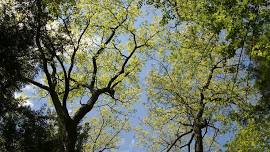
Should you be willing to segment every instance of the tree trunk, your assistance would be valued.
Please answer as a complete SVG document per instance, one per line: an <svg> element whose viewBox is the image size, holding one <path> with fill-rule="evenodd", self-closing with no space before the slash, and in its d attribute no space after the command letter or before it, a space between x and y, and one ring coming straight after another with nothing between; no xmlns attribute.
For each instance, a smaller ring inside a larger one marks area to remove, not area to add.
<svg viewBox="0 0 270 152"><path fill-rule="evenodd" d="M195 125L194 128L195 143L195 152L203 152L203 140L202 133L200 125Z"/></svg>
<svg viewBox="0 0 270 152"><path fill-rule="evenodd" d="M78 137L77 130L77 125L71 120L68 121L64 123L66 124L63 127L63 136L64 148L65 152L75 152L76 150L75 148L77 140L77 135Z"/></svg>

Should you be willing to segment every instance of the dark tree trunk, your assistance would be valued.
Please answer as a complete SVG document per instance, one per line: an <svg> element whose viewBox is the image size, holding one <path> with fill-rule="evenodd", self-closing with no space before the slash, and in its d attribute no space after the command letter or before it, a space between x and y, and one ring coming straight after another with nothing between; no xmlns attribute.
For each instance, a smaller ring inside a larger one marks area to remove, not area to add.
<svg viewBox="0 0 270 152"><path fill-rule="evenodd" d="M195 143L195 152L203 152L203 142L202 131L200 125L195 125L194 128Z"/></svg>
<svg viewBox="0 0 270 152"><path fill-rule="evenodd" d="M65 152L75 152L76 150L76 145L78 133L77 132L77 127L76 123L75 123L71 120L68 121L64 123L66 124L63 127L63 139Z"/></svg>

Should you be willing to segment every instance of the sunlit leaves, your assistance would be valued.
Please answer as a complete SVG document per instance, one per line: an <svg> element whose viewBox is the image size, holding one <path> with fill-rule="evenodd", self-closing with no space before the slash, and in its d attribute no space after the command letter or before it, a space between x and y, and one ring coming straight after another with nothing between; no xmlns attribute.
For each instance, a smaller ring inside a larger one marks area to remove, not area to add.
<svg viewBox="0 0 270 152"><path fill-rule="evenodd" d="M247 126L241 128L239 132L233 140L228 144L227 145L227 151L239 152L250 151L258 152L261 151L270 151L270 149L269 144L265 141L269 141L269 135L270 133L268 129L264 129L269 127L269 122L265 122L257 124L251 121Z"/></svg>
<svg viewBox="0 0 270 152"><path fill-rule="evenodd" d="M100 108L98 114L94 117L88 120L87 119L85 124L87 128L89 128L90 129L86 131L89 137L84 146L84 150L91 151L100 151L104 150L115 151L119 148L118 145L120 144L121 140L122 139L118 136L124 131L128 131L129 129L129 125L127 121L118 117L111 111L107 108Z"/></svg>
<svg viewBox="0 0 270 152"><path fill-rule="evenodd" d="M227 17L226 5L216 8L215 13L210 15L205 6L207 2L196 3L192 1L183 2L178 0L174 9L179 8L179 12L175 12L179 18L185 20L176 28L168 28L165 32L167 36L162 35L162 39L155 41L157 47L158 53L151 56L156 62L153 69L150 73L148 79L148 87L149 103L146 104L149 111L149 116L145 119L143 127L150 130L154 130L154 133L147 135L144 130L139 131L139 138L161 138L157 141L147 140L142 139L142 142L149 145L149 149L160 150L168 148L169 146L177 136L193 127L195 120L205 121L213 127L206 127L209 129L218 130L214 127L217 123L221 123L220 130L224 130L232 121L229 116L240 111L238 109L248 109L254 101L260 99L254 95L257 93L251 78L247 70L247 66L251 61L244 55L238 55L242 54L244 45L240 50L242 42L237 40L232 43L234 51L228 52L231 48L230 40L226 40L226 33L232 33L223 29L231 26L233 18ZM179 147L186 144L189 138L192 139L190 135L182 139L187 141L175 144ZM203 107L203 114L201 118L196 117ZM213 139L210 134L206 133L206 138Z"/></svg>

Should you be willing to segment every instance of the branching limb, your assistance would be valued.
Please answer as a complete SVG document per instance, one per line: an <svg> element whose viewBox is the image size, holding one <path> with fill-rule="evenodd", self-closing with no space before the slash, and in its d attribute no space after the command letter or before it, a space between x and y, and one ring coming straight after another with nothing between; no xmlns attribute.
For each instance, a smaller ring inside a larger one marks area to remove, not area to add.
<svg viewBox="0 0 270 152"><path fill-rule="evenodd" d="M177 137L167 150L167 152L169 152L173 147L174 146L176 145L177 141L178 141L183 137L193 132L193 129L191 129L191 130L185 133L184 133ZM192 138L193 138L193 137L192 136Z"/></svg>
<svg viewBox="0 0 270 152"><path fill-rule="evenodd" d="M60 117L61 119L66 118L64 119L69 119L68 111L65 109L63 109L61 103L57 94L55 90L55 85L52 81L52 78L50 72L49 74L48 65L48 60L47 60L45 52L44 52L40 41L42 37L41 34L42 33L41 28L43 26L41 23L41 19L42 7L41 0L37 0L36 3L38 11L37 12L37 26L36 35L35 39L37 47L41 54L42 66L42 67L47 79L49 87L49 89L46 88L48 87L44 87L41 85L38 86L42 86L46 91L47 89L51 97L57 113ZM57 73L56 72L56 69L53 69L53 74ZM34 82L33 83L37 85L39 85L38 84Z"/></svg>
<svg viewBox="0 0 270 152"><path fill-rule="evenodd" d="M111 28L112 31L110 35L107 39L104 44L104 46L102 46L92 58L93 69L91 81L89 87L88 87L92 93L94 91L94 87L96 80L97 69L97 65L96 61L98 57L102 52L105 48L105 46L109 44L112 40L116 33L116 31L127 19L126 17L119 25L113 28Z"/></svg>
<svg viewBox="0 0 270 152"><path fill-rule="evenodd" d="M24 80L42 89L49 91L50 90L49 86L47 86L38 82L28 78L23 78Z"/></svg>
<svg viewBox="0 0 270 152"><path fill-rule="evenodd" d="M125 73L125 69L128 62L135 52L136 50L146 45L147 44L138 45L137 42L135 33L131 32L132 36L133 36L133 40L135 45L133 49L129 55L124 61L119 72L118 73L114 75L115 76L111 78L107 86L107 88L111 88L113 82L121 75ZM115 84L114 87L116 86Z"/></svg>

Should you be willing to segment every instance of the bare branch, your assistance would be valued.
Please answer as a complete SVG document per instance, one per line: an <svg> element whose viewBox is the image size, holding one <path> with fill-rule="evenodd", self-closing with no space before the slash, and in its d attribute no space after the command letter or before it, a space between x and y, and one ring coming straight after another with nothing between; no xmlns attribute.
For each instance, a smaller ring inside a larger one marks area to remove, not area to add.
<svg viewBox="0 0 270 152"><path fill-rule="evenodd" d="M94 85L96 81L97 67L97 65L96 61L101 52L106 48L103 45L92 58L93 68L92 77L89 88L91 92L92 91L94 90ZM122 24L125 22L127 18L125 18L121 23L121 24L120 24L114 28L112 28L111 27L112 31L110 35L107 39L104 44L105 44L105 46L110 43L113 38L115 35L116 31L121 25Z"/></svg>
<svg viewBox="0 0 270 152"><path fill-rule="evenodd" d="M116 43L113 43L114 49L116 49L122 57L127 58L127 56L123 54L119 48L116 48L118 47L114 44Z"/></svg>
<svg viewBox="0 0 270 152"><path fill-rule="evenodd" d="M224 58L219 61L210 69L210 73L205 84L202 88L201 92L200 93L200 102L199 100L200 107L198 112L196 116L197 119L201 118L204 112L205 103L204 102L205 98L204 93L209 87L212 79L213 77L214 72L217 68L221 68L217 66L222 62L228 58L226 57Z"/></svg>
<svg viewBox="0 0 270 152"><path fill-rule="evenodd" d="M92 59L93 67L92 77L91 82L89 87L90 91L93 91L94 89L94 85L96 80L97 68L96 58L95 55Z"/></svg>
<svg viewBox="0 0 270 152"><path fill-rule="evenodd" d="M45 85L40 83L28 78L23 78L24 80L42 89L49 91L51 89L49 87Z"/></svg>
<svg viewBox="0 0 270 152"><path fill-rule="evenodd" d="M147 44L143 44L138 46L137 43L136 36L132 31L131 33L133 37L133 40L135 45L133 49L129 55L124 61L119 72L114 75L116 76L112 77L107 86L109 88L111 87L113 82L122 74L125 73L125 69L128 62L135 52L136 50L144 46L145 45Z"/></svg>
<svg viewBox="0 0 270 152"><path fill-rule="evenodd" d="M182 134L175 139L175 140L168 149L167 152L169 152L173 147L173 145L174 147L177 142L178 141L184 136L185 136L193 132L193 129L191 129L191 130L187 132Z"/></svg>
<svg viewBox="0 0 270 152"><path fill-rule="evenodd" d="M74 49L73 53L71 57L71 61L69 69L67 74L67 78L65 80L65 92L63 98L63 106L66 107L66 104L68 96L70 91L69 92L70 85L70 81L71 73L73 69L74 65L74 61L75 59L76 53L79 49L81 40L84 35L90 24L89 22L88 22L85 28L84 28L82 33L81 33L77 42L77 47L75 48Z"/></svg>
<svg viewBox="0 0 270 152"><path fill-rule="evenodd" d="M93 150L95 150L96 143L102 132L104 127L105 127L105 121L101 113L102 122L97 135L94 141L93 140L94 147L93 145Z"/></svg>

